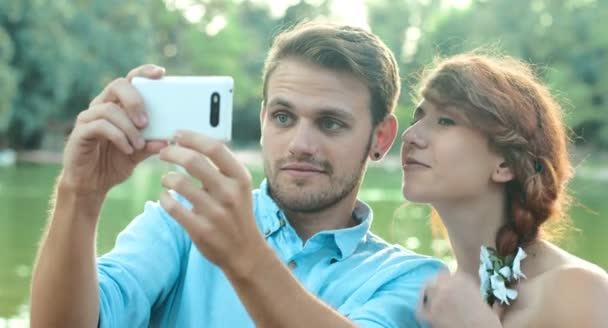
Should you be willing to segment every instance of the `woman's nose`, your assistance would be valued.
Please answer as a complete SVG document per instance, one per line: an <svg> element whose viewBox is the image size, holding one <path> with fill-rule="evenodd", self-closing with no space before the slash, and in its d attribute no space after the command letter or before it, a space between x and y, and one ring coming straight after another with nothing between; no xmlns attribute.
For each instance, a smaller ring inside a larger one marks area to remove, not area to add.
<svg viewBox="0 0 608 328"><path fill-rule="evenodd" d="M427 146L428 142L427 142L423 132L424 132L420 121L411 126L403 132L402 137L402 141L405 147L409 147L413 147L412 146L420 148L424 148Z"/></svg>

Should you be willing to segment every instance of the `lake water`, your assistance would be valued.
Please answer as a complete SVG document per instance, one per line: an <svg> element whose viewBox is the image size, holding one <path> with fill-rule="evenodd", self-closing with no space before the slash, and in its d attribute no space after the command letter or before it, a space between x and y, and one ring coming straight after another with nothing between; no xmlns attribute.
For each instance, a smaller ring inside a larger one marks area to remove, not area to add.
<svg viewBox="0 0 608 328"><path fill-rule="evenodd" d="M54 181L60 169L57 165L21 165L16 167L0 168L0 328L26 326L29 314L29 288L32 266L41 234L47 218L48 204ZM421 253L439 256L450 262L449 246L446 241L433 238L428 224L428 208L418 205L403 207L400 190L401 173L398 168L389 169L373 166L369 170L360 196L373 207L375 214L372 230L390 242L402 244ZM607 269L608 259L605 237L608 232L608 205L605 200L608 189L608 179L599 179L592 169L578 168L582 172L590 173L580 175L573 183L572 188L580 204L572 209L573 225L578 231L568 234L561 244L566 249ZM98 237L98 253L102 254L111 249L117 233L135 216L141 211L146 200L156 200L161 189L158 178L170 167L145 162L128 181L112 190L102 212ZM253 169L254 181L258 184L262 178L261 169Z"/></svg>

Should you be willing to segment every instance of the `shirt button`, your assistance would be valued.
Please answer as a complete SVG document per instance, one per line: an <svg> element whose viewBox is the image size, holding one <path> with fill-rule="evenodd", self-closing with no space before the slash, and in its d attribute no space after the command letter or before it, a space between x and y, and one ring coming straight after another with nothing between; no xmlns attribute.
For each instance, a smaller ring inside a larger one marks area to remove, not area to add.
<svg viewBox="0 0 608 328"><path fill-rule="evenodd" d="M280 222L280 227L286 226L284 225L286 224L284 219L281 219Z"/></svg>
<svg viewBox="0 0 608 328"><path fill-rule="evenodd" d="M269 235L271 231L269 230L271 229L266 229L264 232L265 235Z"/></svg>
<svg viewBox="0 0 608 328"><path fill-rule="evenodd" d="M288 265L289 269L294 270L296 267L297 266L295 261L293 260L289 262Z"/></svg>

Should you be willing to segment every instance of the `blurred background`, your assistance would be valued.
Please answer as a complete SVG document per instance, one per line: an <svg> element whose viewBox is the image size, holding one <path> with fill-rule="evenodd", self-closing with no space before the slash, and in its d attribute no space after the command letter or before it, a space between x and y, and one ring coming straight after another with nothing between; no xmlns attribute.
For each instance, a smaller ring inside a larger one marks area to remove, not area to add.
<svg viewBox="0 0 608 328"><path fill-rule="evenodd" d="M166 67L169 75L232 75L235 80L234 118L232 147L251 170L257 184L263 177L259 153L259 112L262 64L273 37L282 29L302 20L319 18L364 27L379 35L394 52L399 63L403 80L402 98L397 111L402 131L408 124L412 108L411 87L416 75L438 55L448 55L483 47L527 60L558 97L564 108L572 139L572 158L576 166L576 176L569 189L577 199L571 209L572 229L557 242L567 250L608 269L608 249L603 239L608 231L608 81L608 0L311 0L307 1L233 0L0 0L0 328L28 326L29 282L38 242L47 217L49 199L60 167L63 144L72 127L74 118L107 83L143 63L153 62ZM375 210L372 230L388 240L453 263L447 241L431 234L428 217L429 209L418 205L404 205L401 194L401 174L397 146L389 157L369 169L361 195ZM105 205L99 227L98 254L110 250L117 233L142 210L145 200L156 200L161 189L158 178L172 168L151 158L139 167L128 181L112 190Z"/></svg>

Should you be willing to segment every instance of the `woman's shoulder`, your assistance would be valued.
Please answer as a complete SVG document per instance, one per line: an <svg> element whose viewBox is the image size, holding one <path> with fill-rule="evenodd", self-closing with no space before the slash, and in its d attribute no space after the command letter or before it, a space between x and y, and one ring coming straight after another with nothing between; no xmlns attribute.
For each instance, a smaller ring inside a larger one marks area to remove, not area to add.
<svg viewBox="0 0 608 328"><path fill-rule="evenodd" d="M574 295L581 294L585 295L590 292L598 291L602 291L608 300L608 274L599 267L591 263L582 260L578 263L569 263L553 269L538 277L544 287L545 294L550 294L554 296L562 295Z"/></svg>
<svg viewBox="0 0 608 328"><path fill-rule="evenodd" d="M569 285L576 285L576 287L585 287L580 284L586 284L592 282L606 282L608 279L608 273L603 269L597 265L576 256L548 242L544 242L545 251L543 252L542 256L547 258L547 262L545 268L538 278L545 280L549 283L559 282Z"/></svg>
<svg viewBox="0 0 608 328"><path fill-rule="evenodd" d="M553 313L545 318L553 323L546 326L563 327L579 326L588 327L604 327L608 325L608 314L605 310L608 306L608 275L605 270L594 264L579 258L559 248L557 256L561 259L552 268L535 277L537 288L543 301L538 313L543 316L547 313Z"/></svg>

